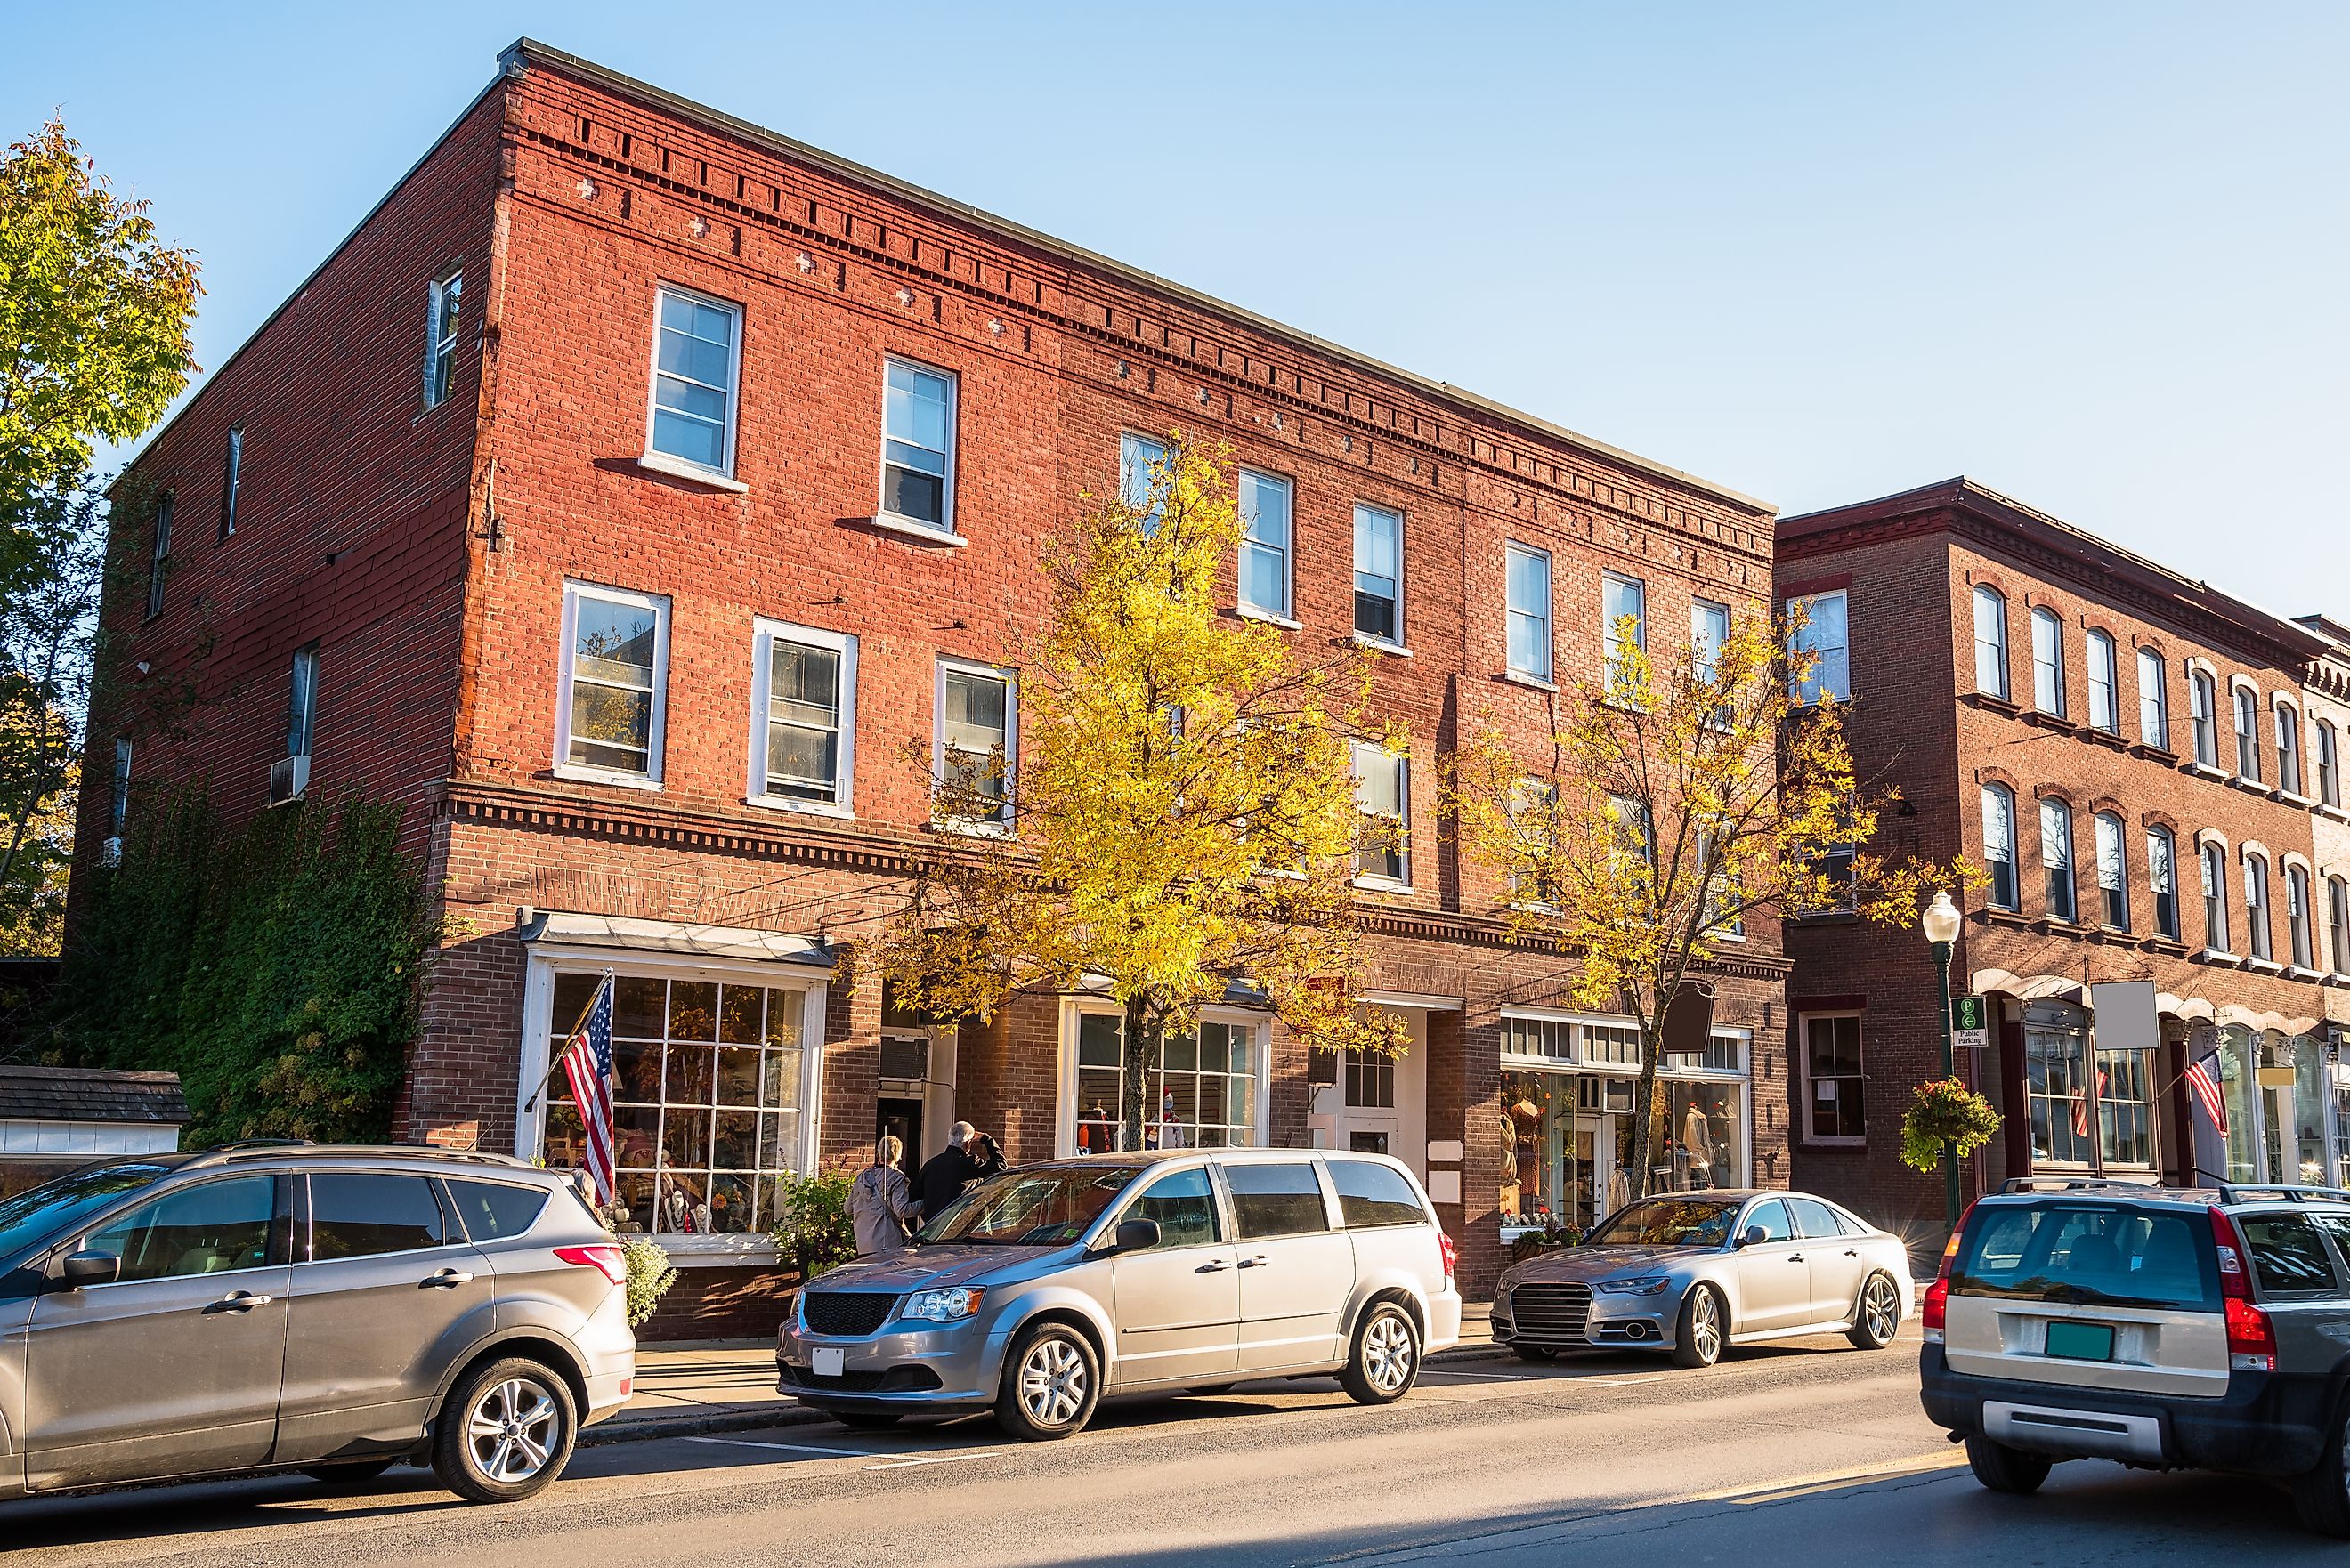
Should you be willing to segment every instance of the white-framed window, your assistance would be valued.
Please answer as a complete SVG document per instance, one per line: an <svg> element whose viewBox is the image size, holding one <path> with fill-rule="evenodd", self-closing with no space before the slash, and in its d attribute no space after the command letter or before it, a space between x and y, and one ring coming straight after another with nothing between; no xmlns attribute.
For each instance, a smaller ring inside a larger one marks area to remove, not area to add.
<svg viewBox="0 0 2350 1568"><path fill-rule="evenodd" d="M2112 813L2097 813L2094 820L2094 829L2101 922L2107 929L2126 932L2132 929L2126 873L2126 836L2122 818Z"/></svg>
<svg viewBox="0 0 2350 1568"><path fill-rule="evenodd" d="M762 618L754 622L750 796L754 803L847 816L853 811L858 639L854 636Z"/></svg>
<svg viewBox="0 0 2350 1568"><path fill-rule="evenodd" d="M1399 512L1357 501L1354 507L1354 628L1357 636L1391 648L1404 646L1406 631L1402 609L1403 554L1402 547L1403 518Z"/></svg>
<svg viewBox="0 0 2350 1568"><path fill-rule="evenodd" d="M1790 612L1800 606L1804 622L1791 639L1794 649L1811 655L1815 661L1794 695L1801 703L1847 701L1851 695L1849 650L1848 594L1840 589L1804 596L1789 602Z"/></svg>
<svg viewBox="0 0 2350 1568"><path fill-rule="evenodd" d="M2232 691L2238 775L2248 782L2260 782L2262 776L2258 736L2258 696L2250 685L2236 685Z"/></svg>
<svg viewBox="0 0 2350 1568"><path fill-rule="evenodd" d="M2219 765L2216 722L2216 684L2214 677L2208 670L2190 670L2190 717L2195 761L2206 767L2216 769Z"/></svg>
<svg viewBox="0 0 2350 1568"><path fill-rule="evenodd" d="M2313 730L2318 799L2325 805L2340 807L2341 794L2336 729L2329 720L2319 718L2313 722Z"/></svg>
<svg viewBox="0 0 2350 1568"><path fill-rule="evenodd" d="M2206 840L2198 847L2206 925L2206 950L2223 954L2230 951L2230 936L2227 899L2227 879L2225 850L2219 843Z"/></svg>
<svg viewBox="0 0 2350 1568"><path fill-rule="evenodd" d="M1861 1016L1856 1012L1804 1014L1801 1092L1805 1143L1858 1145L1866 1142L1865 1094L1866 1090Z"/></svg>
<svg viewBox="0 0 2350 1568"><path fill-rule="evenodd" d="M951 784L970 812L957 812L952 801L942 806L942 821L961 828L1002 831L1009 829L1013 816L1012 787L1017 766L1017 680L1013 671L942 656L938 661L935 700L934 772L942 784Z"/></svg>
<svg viewBox="0 0 2350 1568"><path fill-rule="evenodd" d="M1974 626L1976 691L2006 701L2011 696L2007 624L2007 600L2002 593L1988 585L1977 585L1972 593Z"/></svg>
<svg viewBox="0 0 2350 1568"><path fill-rule="evenodd" d="M1164 441L1129 431L1120 433L1119 484L1121 500L1128 508L1144 515L1144 532L1152 532L1163 512L1164 493L1154 496L1154 472L1161 485L1172 480L1168 471L1171 452Z"/></svg>
<svg viewBox="0 0 2350 1568"><path fill-rule="evenodd" d="M2044 797L2040 802L2041 846L2044 877L2045 909L2051 918L2071 923L2076 917L2076 895L2074 859L2073 815L2070 806L2061 800Z"/></svg>
<svg viewBox="0 0 2350 1568"><path fill-rule="evenodd" d="M1146 1068L1144 1140L1145 1148L1264 1147L1269 1141L1270 1068L1266 1021L1263 1014L1233 1009L1203 1009L1195 1029L1163 1034L1156 1060ZM1074 999L1066 1004L1056 1144L1061 1155L1105 1154L1124 1147L1125 1052L1123 1012L1101 1003Z"/></svg>
<svg viewBox="0 0 2350 1568"><path fill-rule="evenodd" d="M2119 734L2116 653L2114 638L2103 629L2091 628L2085 638L2089 702L2089 722L2092 727L2106 733Z"/></svg>
<svg viewBox="0 0 2350 1568"><path fill-rule="evenodd" d="M286 756L307 760L312 753L317 692L319 663L318 643L313 642L295 651L290 665Z"/></svg>
<svg viewBox="0 0 2350 1568"><path fill-rule="evenodd" d="M2326 877L2331 969L2338 975L2350 975L2350 881L2337 875Z"/></svg>
<svg viewBox="0 0 2350 1568"><path fill-rule="evenodd" d="M2311 920L2309 873L2299 865L2288 865L2286 868L2287 880L2289 946L2292 964L2305 970L2314 968L2314 946Z"/></svg>
<svg viewBox="0 0 2350 1568"><path fill-rule="evenodd" d="M1530 851L1546 857L1554 839L1558 794L1556 785L1549 780L1529 776L1519 779L1512 790L1509 805L1511 815ZM1561 896L1553 877L1542 869L1519 868L1511 872L1511 897L1513 906L1553 910L1560 907Z"/></svg>
<svg viewBox="0 0 2350 1568"><path fill-rule="evenodd" d="M670 601L668 597L568 580L564 587L563 633L556 762L557 773L609 782L658 784L661 778Z"/></svg>
<svg viewBox="0 0 2350 1568"><path fill-rule="evenodd" d="M151 545L150 576L146 616L150 620L160 615L164 607L165 583L168 574L175 503L175 493L166 491L158 497L154 511Z"/></svg>
<svg viewBox="0 0 2350 1568"><path fill-rule="evenodd" d="M2265 961L2272 959L2269 905L2269 866L2265 857L2256 852L2247 852L2243 857L2244 904L2246 917L2249 955L2253 959Z"/></svg>
<svg viewBox="0 0 2350 1568"><path fill-rule="evenodd" d="M1358 810L1365 821L1357 852L1357 875L1359 880L1407 888L1410 881L1409 831L1409 758L1375 742L1357 742L1352 745L1353 770L1357 780Z"/></svg>
<svg viewBox="0 0 2350 1568"><path fill-rule="evenodd" d="M2034 684L2034 706L2039 711L2062 718L2065 711L2062 621L2052 608L2042 607L2033 608L2031 617Z"/></svg>
<svg viewBox="0 0 2350 1568"><path fill-rule="evenodd" d="M1990 874L1989 902L1993 908L2012 911L2020 909L2020 886L2016 846L2015 797L2013 792L2002 784L1989 784L1981 789L1984 858Z"/></svg>
<svg viewBox="0 0 2350 1568"><path fill-rule="evenodd" d="M1731 635L1732 618L1729 605L1699 598L1692 601L1691 620L1691 640L1694 673L1701 680L1710 682L1717 677L1719 658Z"/></svg>
<svg viewBox="0 0 2350 1568"><path fill-rule="evenodd" d="M1610 572L1602 574L1602 599L1603 678L1611 689L1626 680L1624 654L1628 647L1646 649L1645 583L1638 578Z"/></svg>
<svg viewBox="0 0 2350 1568"><path fill-rule="evenodd" d="M2169 744L2166 662L2160 651L2152 648L2140 647L2137 657L2141 742L2147 746L2168 752Z"/></svg>
<svg viewBox="0 0 2350 1568"><path fill-rule="evenodd" d="M427 325L423 387L423 406L429 410L446 400L452 389L461 315L463 273L453 270L427 284Z"/></svg>
<svg viewBox="0 0 2350 1568"><path fill-rule="evenodd" d="M1291 617L1293 598L1293 485L1287 478L1244 467L1238 473L1239 511L1243 530L1238 566L1239 602L1244 608L1283 620Z"/></svg>
<svg viewBox="0 0 2350 1568"><path fill-rule="evenodd" d="M2302 770L2300 752L2298 712L2291 703L2279 700L2274 706L2274 722L2279 767L2278 784L2287 794L2302 794Z"/></svg>
<svg viewBox="0 0 2350 1568"><path fill-rule="evenodd" d="M2180 940L2180 913L2178 899L2174 836L2168 828L2155 825L2147 831L2148 878L2153 898L2158 935L2172 941Z"/></svg>
<svg viewBox="0 0 2350 1568"><path fill-rule="evenodd" d="M662 285L656 290L656 322L648 415L647 452L702 471L731 478L734 470L735 413L743 316L741 306L672 285Z"/></svg>
<svg viewBox="0 0 2350 1568"><path fill-rule="evenodd" d="M1579 1059L1575 1046L1574 1023L1565 1019L1505 1013L1500 1019L1500 1052L1504 1058L1517 1058L1530 1061L1571 1063Z"/></svg>
<svg viewBox="0 0 2350 1568"><path fill-rule="evenodd" d="M957 379L952 374L892 356L885 358L885 400L881 468L880 511L887 517L946 535L955 533L953 517Z"/></svg>
<svg viewBox="0 0 2350 1568"><path fill-rule="evenodd" d="M1548 682L1552 675L1552 556L1547 550L1511 542L1505 545L1506 646L1507 670L1513 675Z"/></svg>

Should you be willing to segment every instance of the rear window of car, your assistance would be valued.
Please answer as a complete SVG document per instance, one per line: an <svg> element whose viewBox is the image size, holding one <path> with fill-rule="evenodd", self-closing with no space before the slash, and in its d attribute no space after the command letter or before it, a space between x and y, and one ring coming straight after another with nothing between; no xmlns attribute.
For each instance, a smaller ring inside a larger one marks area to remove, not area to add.
<svg viewBox="0 0 2350 1568"><path fill-rule="evenodd" d="M1428 1223L1428 1217L1409 1179L1394 1168L1370 1161L1333 1158L1325 1162L1339 1197L1344 1225L1351 1229Z"/></svg>
<svg viewBox="0 0 2350 1568"><path fill-rule="evenodd" d="M2074 1303L2106 1303L2217 1312L2221 1302L2208 1220L2203 1214L2138 1210L2126 1205L2072 1202L1980 1208L1967 1226L1950 1273L1950 1293Z"/></svg>
<svg viewBox="0 0 2350 1568"><path fill-rule="evenodd" d="M511 1239L525 1233L536 1221L549 1196L543 1189L504 1183L448 1179L444 1185L472 1241Z"/></svg>
<svg viewBox="0 0 2350 1568"><path fill-rule="evenodd" d="M2236 1214L2233 1220L2242 1234L2259 1286L2264 1294L2308 1293L2330 1290L2335 1282L2334 1263L2320 1232L2308 1218L2298 1213Z"/></svg>
<svg viewBox="0 0 2350 1568"><path fill-rule="evenodd" d="M412 1175L319 1171L310 1177L311 1258L324 1262L430 1249L442 1245L443 1218L428 1179Z"/></svg>
<svg viewBox="0 0 2350 1568"><path fill-rule="evenodd" d="M1243 1239L1258 1239L1326 1231L1329 1228L1321 1189L1313 1164L1287 1163L1238 1163L1225 1166L1225 1176L1232 1199L1238 1236Z"/></svg>

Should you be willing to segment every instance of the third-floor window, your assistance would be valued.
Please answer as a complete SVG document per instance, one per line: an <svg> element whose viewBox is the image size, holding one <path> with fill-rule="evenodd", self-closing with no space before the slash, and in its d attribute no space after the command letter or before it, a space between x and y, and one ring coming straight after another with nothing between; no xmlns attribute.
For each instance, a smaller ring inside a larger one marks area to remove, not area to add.
<svg viewBox="0 0 2350 1568"><path fill-rule="evenodd" d="M1976 691L2004 701L2011 698L2007 633L2007 602L2003 595L1987 585L1978 585L1973 591L1974 636L1976 661Z"/></svg>
<svg viewBox="0 0 2350 1568"><path fill-rule="evenodd" d="M2298 713L2289 703L2280 701L2274 708L2274 720L2278 764L2278 786L2287 794L2298 794L2302 793L2302 768L2300 753Z"/></svg>
<svg viewBox="0 0 2350 1568"><path fill-rule="evenodd" d="M2166 663L2158 649L2142 647L2137 653L2140 739L2146 746L2166 751L2169 750Z"/></svg>
<svg viewBox="0 0 2350 1568"><path fill-rule="evenodd" d="M2216 680L2210 672L2199 670L2190 673L2190 713L2195 761L2205 767L2217 768L2219 764L2216 711Z"/></svg>
<svg viewBox="0 0 2350 1568"><path fill-rule="evenodd" d="M1506 546L1506 666L1512 674L1546 682L1552 675L1552 557L1547 551L1513 543Z"/></svg>
<svg viewBox="0 0 2350 1568"><path fill-rule="evenodd" d="M894 358L885 363L885 424L882 458L881 510L886 516L943 534L953 534L953 454L956 379L949 374Z"/></svg>
<svg viewBox="0 0 2350 1568"><path fill-rule="evenodd" d="M1288 479L1244 467L1238 475L1239 509L1243 531L1239 565L1239 599L1243 607L1284 620L1292 615L1293 488Z"/></svg>
<svg viewBox="0 0 2350 1568"><path fill-rule="evenodd" d="M2312 727L2314 741L2317 798L2324 805L2338 807L2342 803L2337 751L2337 733L2333 722L2322 718L2314 721Z"/></svg>
<svg viewBox="0 0 2350 1568"><path fill-rule="evenodd" d="M648 444L650 452L720 475L733 475L735 428L734 410L742 321L740 307L672 286L658 290L654 371L650 403Z"/></svg>
<svg viewBox="0 0 2350 1568"><path fill-rule="evenodd" d="M2262 774L2258 736L2258 698L2251 687L2240 685L2233 689L2233 709L2237 753L2236 764L2239 776L2246 781L2259 782Z"/></svg>
<svg viewBox="0 0 2350 1568"><path fill-rule="evenodd" d="M1400 647L1405 638L1401 596L1403 518L1397 512L1358 502L1354 508L1355 629L1357 635L1380 644Z"/></svg>
<svg viewBox="0 0 2350 1568"><path fill-rule="evenodd" d="M423 377L423 404L428 410L448 399L452 388L461 315L462 273L452 271L427 285L426 352Z"/></svg>
<svg viewBox="0 0 2350 1568"><path fill-rule="evenodd" d="M2085 639L2087 664L2090 725L2097 730L2111 734L2120 733L2116 644L2111 635L2100 629L2090 629Z"/></svg>
<svg viewBox="0 0 2350 1568"><path fill-rule="evenodd" d="M2054 610L2043 607L2033 609L2031 617L2033 668L2034 706L2040 711L2058 718L2065 715L2065 701L2061 621Z"/></svg>

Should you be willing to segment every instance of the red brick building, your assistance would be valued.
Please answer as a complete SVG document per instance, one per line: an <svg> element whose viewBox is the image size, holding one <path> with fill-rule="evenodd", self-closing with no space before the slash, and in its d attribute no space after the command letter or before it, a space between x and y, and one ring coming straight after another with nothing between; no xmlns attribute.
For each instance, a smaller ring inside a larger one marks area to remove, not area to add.
<svg viewBox="0 0 2350 1568"><path fill-rule="evenodd" d="M1362 883L1377 968L1364 997L1409 1019L1411 1054L1320 1073L1263 1012L1217 1011L1156 1076L1185 1138L1386 1147L1419 1168L1460 1237L1472 1292L1498 1272L1505 1220L1605 1199L1632 1072L1619 1023L1563 1009L1559 960L1508 945L1494 888L1437 833L1436 762L1460 725L1489 711L1535 734L1563 670L1596 671L1604 576L1674 639L1707 605L1755 607L1770 593L1773 514L1761 503L1351 351L527 42L457 125L141 455L137 472L173 498L152 601L109 607L130 659L200 689L203 722L178 739L97 722L98 753L121 739L135 789L205 775L232 810L359 789L400 800L454 929L430 991L401 1113L407 1137L563 1158L566 1114L532 1097L597 974L620 975L622 1199L695 1271L676 1299L719 1319L767 1287L762 1239L775 1174L858 1160L883 1126L931 1150L956 1116L996 1132L1017 1160L1092 1146L1086 1110L1116 1101L1115 1015L1080 997L1024 997L985 1027L935 1031L889 1012L872 966L855 962L926 841L927 782L902 753L1019 742L1019 675L1005 652L1045 610L1039 545L1083 491L1121 483L1154 434L1180 425L1232 443L1256 524L1230 602L1309 643L1372 645L1381 708L1411 727L1409 760L1367 774L1367 805L1405 815L1405 853ZM1779 933L1757 920L1740 961L1721 963L1715 1045L1671 1083L1675 1116L1708 1119L1708 1182L1786 1179ZM84 863L121 822L91 791Z"/></svg>
<svg viewBox="0 0 2350 1568"><path fill-rule="evenodd" d="M1846 652L1847 730L1861 773L1903 790L1882 847L1989 865L1992 887L1969 895L1951 987L1991 999L1991 1042L1960 1066L2005 1116L2003 1132L1970 1164L1970 1191L2026 1173L2095 1174L2129 1179L2337 1179L2350 1153L2350 1089L2337 1088L2328 1003L2350 980L2334 956L2312 857L2316 825L2340 819L2335 720L2308 711L2303 676L2324 645L2319 636L1963 479L1782 522L1776 570L1782 599L1811 598ZM1939 1074L1935 971L1923 936L1827 915L1789 929L1796 1181L1939 1238L1942 1183L1898 1164L1898 1123L1917 1083ZM2158 1023L2137 1032L2115 992L2101 1031L2091 988L2111 981L2150 981ZM2216 1056L2228 1124L2222 1139L2181 1081L2189 1064Z"/></svg>

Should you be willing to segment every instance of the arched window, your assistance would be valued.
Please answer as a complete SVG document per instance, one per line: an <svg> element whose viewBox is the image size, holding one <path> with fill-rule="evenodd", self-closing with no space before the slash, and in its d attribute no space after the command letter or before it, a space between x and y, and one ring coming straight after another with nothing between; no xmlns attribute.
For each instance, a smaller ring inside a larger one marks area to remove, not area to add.
<svg viewBox="0 0 2350 1568"><path fill-rule="evenodd" d="M2099 813L2095 819L2095 839L2101 920L2106 928L2126 932L2130 929L2129 898L2126 880L2126 839L2123 819L2111 813Z"/></svg>
<svg viewBox="0 0 2350 1568"><path fill-rule="evenodd" d="M2004 701L2011 698L2007 634L2007 600L1997 589L1979 584L1973 590L1974 629L1977 691Z"/></svg>
<svg viewBox="0 0 2350 1568"><path fill-rule="evenodd" d="M2137 657L2140 717L2141 742L2147 746L2166 751L2169 749L2166 664L2159 650L2141 647Z"/></svg>
<svg viewBox="0 0 2350 1568"><path fill-rule="evenodd" d="M2011 911L2018 909L2020 901L2015 836L2015 797L2005 785L1993 784L1983 786L1981 793L1984 858L1991 877L1989 901L1991 907Z"/></svg>
<svg viewBox="0 0 2350 1568"><path fill-rule="evenodd" d="M2243 858L2244 895L2249 952L2251 959L2272 961L2269 901L2269 867L2266 858L2258 853L2247 853Z"/></svg>
<svg viewBox="0 0 2350 1568"><path fill-rule="evenodd" d="M2279 766L2278 784L2287 794L2301 794L2301 763L2298 741L2298 715L2293 706L2279 701L2273 709Z"/></svg>
<svg viewBox="0 0 2350 1568"><path fill-rule="evenodd" d="M2209 671L2194 670L2190 679L2190 702L2195 761L2207 767L2217 768L2219 764L2216 723L2216 687L2213 676Z"/></svg>
<svg viewBox="0 0 2350 1568"><path fill-rule="evenodd" d="M2054 610L2043 607L2033 610L2032 620L2034 691L2034 706L2042 712L2060 717L2064 716L2064 692L2061 622Z"/></svg>
<svg viewBox="0 0 2350 1568"><path fill-rule="evenodd" d="M2330 722L2322 718L2314 721L2314 753L2318 800L2326 805L2338 807L2342 805L2335 728Z"/></svg>
<svg viewBox="0 0 2350 1568"><path fill-rule="evenodd" d="M2289 947L2293 965L2304 969L2313 969L2314 964L2313 934L2311 927L2309 873L2300 866L2289 865L2286 868L2287 877Z"/></svg>
<svg viewBox="0 0 2350 1568"><path fill-rule="evenodd" d="M2051 918L2070 922L2077 918L2073 849L2073 819L2070 806L2059 800L2044 797L2040 803L2041 836L2046 911Z"/></svg>
<svg viewBox="0 0 2350 1568"><path fill-rule="evenodd" d="M2215 953L2228 953L2230 940L2226 896L2227 880L2224 848L2217 843L2206 842L2199 849L2206 924L2206 950Z"/></svg>
<svg viewBox="0 0 2350 1568"><path fill-rule="evenodd" d="M2173 942L2180 940L2179 910L2177 898L2174 837L2169 829L2158 826L2150 828L2147 835L2149 885L2153 896L2158 934Z"/></svg>
<svg viewBox="0 0 2350 1568"><path fill-rule="evenodd" d="M2110 634L2099 629L2091 629L2086 638L2090 725L2106 733L2119 733L2116 645Z"/></svg>
<svg viewBox="0 0 2350 1568"><path fill-rule="evenodd" d="M2237 753L2237 770L2240 777L2249 782L2260 782L2261 776L2258 739L2258 700L2254 691L2250 686L2236 686L2233 692L2233 701Z"/></svg>
<svg viewBox="0 0 2350 1568"><path fill-rule="evenodd" d="M2350 882L2338 875L2326 878L2330 940L2330 961L2333 971L2339 975L2350 975Z"/></svg>

